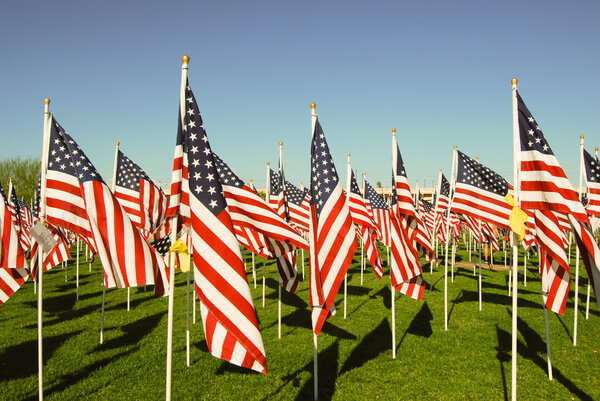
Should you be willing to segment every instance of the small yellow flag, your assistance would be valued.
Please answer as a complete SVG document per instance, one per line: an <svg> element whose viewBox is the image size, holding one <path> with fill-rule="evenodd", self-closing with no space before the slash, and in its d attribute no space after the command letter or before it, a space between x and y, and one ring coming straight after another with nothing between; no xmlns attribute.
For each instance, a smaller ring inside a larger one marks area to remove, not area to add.
<svg viewBox="0 0 600 401"><path fill-rule="evenodd" d="M190 270L190 259L187 246L185 244L181 239L177 239L176 241L170 249L169 253L173 252L179 255L180 268L182 272L186 272Z"/></svg>
<svg viewBox="0 0 600 401"><path fill-rule="evenodd" d="M513 207L509 220L510 227L518 236L520 240L524 240L526 233L524 224L528 218L527 214L518 207L512 195L508 194L505 196L505 200Z"/></svg>

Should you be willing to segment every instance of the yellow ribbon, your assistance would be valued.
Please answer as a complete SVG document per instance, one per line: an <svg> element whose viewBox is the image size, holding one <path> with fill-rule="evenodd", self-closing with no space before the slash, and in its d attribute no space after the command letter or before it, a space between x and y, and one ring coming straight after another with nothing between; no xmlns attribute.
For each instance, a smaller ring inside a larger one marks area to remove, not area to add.
<svg viewBox="0 0 600 401"><path fill-rule="evenodd" d="M179 259L181 271L185 272L189 271L190 267L190 260L188 251L188 247L185 244L181 239L177 239L176 241L170 249L169 253L173 252L179 255Z"/></svg>
<svg viewBox="0 0 600 401"><path fill-rule="evenodd" d="M505 199L513 208L509 219L509 223L511 230L515 232L518 236L520 240L524 240L526 233L524 224L528 218L527 214L518 207L514 198L509 194L505 195Z"/></svg>

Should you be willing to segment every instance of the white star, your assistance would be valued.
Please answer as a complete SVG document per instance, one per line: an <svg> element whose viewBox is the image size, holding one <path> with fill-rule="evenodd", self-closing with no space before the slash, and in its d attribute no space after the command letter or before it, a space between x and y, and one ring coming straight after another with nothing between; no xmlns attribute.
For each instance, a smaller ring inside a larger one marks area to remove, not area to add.
<svg viewBox="0 0 600 401"><path fill-rule="evenodd" d="M217 204L216 200L212 200L210 203L210 206L213 208L217 206Z"/></svg>
<svg viewBox="0 0 600 401"><path fill-rule="evenodd" d="M194 175L194 179L196 179L196 180L200 178L201 176L199 172L196 172Z"/></svg>
<svg viewBox="0 0 600 401"><path fill-rule="evenodd" d="M539 138L536 138L536 143L540 143L541 142L541 138L537 137Z"/></svg>
<svg viewBox="0 0 600 401"><path fill-rule="evenodd" d="M212 174L208 174L207 177L208 181L212 181L214 179L214 175Z"/></svg>
<svg viewBox="0 0 600 401"><path fill-rule="evenodd" d="M543 148L544 151L547 151L548 149L548 145L544 145Z"/></svg>
<svg viewBox="0 0 600 401"><path fill-rule="evenodd" d="M189 138L191 139L189 140L193 140L192 141L197 139L197 137L195 133L192 133Z"/></svg>
<svg viewBox="0 0 600 401"><path fill-rule="evenodd" d="M196 159L194 159L194 161L192 163L193 166L196 167L199 165L199 161Z"/></svg>
<svg viewBox="0 0 600 401"><path fill-rule="evenodd" d="M208 168L210 168L212 166L212 162L209 160L208 159L204 165Z"/></svg>
<svg viewBox="0 0 600 401"><path fill-rule="evenodd" d="M531 115L528 119L529 122L533 122L534 120L534 119Z"/></svg>
<svg viewBox="0 0 600 401"><path fill-rule="evenodd" d="M203 152L207 157L211 152L209 148L207 147L206 147Z"/></svg>
<svg viewBox="0 0 600 401"><path fill-rule="evenodd" d="M194 128L195 126L195 121L190 121L190 123L188 124L190 128Z"/></svg>

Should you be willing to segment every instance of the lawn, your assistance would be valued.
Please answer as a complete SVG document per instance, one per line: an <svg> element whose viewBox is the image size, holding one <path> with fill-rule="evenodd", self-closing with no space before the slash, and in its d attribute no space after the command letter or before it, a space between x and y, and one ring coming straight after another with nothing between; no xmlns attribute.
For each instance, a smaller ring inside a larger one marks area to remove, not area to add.
<svg viewBox="0 0 600 401"><path fill-rule="evenodd" d="M444 331L444 266L434 268L433 289L427 289L421 303L396 293L396 360L391 359L391 296L389 275L378 280L368 265L362 286L358 252L348 273L347 320L343 318L343 289L336 299L338 313L328 320L319 339L319 382L320 400L384 399L425 400L510 399L511 365L511 300L507 292L508 271L483 269L483 311L478 310L478 282L465 250L460 248L456 262L466 267L456 268L453 283L449 281L449 331ZM89 273L87 263L80 266L80 297L76 302L74 260L67 266L68 282L61 266L44 274L44 396L49 400L95 399L99 400L164 399L167 319L167 298L156 298L150 288L132 288L130 312L126 310L126 289L107 291L104 344L99 344L100 310L102 293L100 265L96 261ZM249 253L245 252L248 275L267 355L268 376L242 370L208 354L198 307L196 324L191 327L191 367L186 367L185 339L186 317L186 275L180 272L176 273L172 399L257 400L278 399L307 400L313 397L313 351L308 296L308 263L305 281L301 281L295 294L282 294L282 339L277 339L277 273L273 261L266 264L266 306L262 307L262 258L257 258L257 285L254 289ZM589 320L585 319L587 279L582 265L577 346L573 347L574 287L564 317L549 312L554 381L547 378L545 330L537 258L528 259L527 287L523 285L522 271L519 276L518 396L522 399L549 400L600 399L600 358L599 354L600 312L592 296ZM37 399L37 352L36 299L33 283L29 280L0 310L0 400ZM423 261L424 277L429 284L429 264ZM503 254L496 253L496 264L503 264Z"/></svg>

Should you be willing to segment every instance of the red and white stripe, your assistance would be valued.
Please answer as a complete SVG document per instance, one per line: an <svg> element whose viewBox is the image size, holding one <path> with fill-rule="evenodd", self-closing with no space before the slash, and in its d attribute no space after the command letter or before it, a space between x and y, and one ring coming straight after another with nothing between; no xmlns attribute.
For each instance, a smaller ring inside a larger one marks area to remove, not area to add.
<svg viewBox="0 0 600 401"><path fill-rule="evenodd" d="M418 253L409 238L407 222L404 218L391 217L391 247L390 247L391 261L390 268L392 285L398 290L402 289L402 284L410 281L422 274ZM410 291L411 297L419 292ZM422 298L415 298L420 300Z"/></svg>
<svg viewBox="0 0 600 401"><path fill-rule="evenodd" d="M169 202L165 217L179 216L179 220L178 224L187 224L190 218L189 184L188 177L188 154L183 152L183 145L180 143L175 146L171 186Z"/></svg>
<svg viewBox="0 0 600 401"><path fill-rule="evenodd" d="M360 226L366 227L371 230L377 231L377 228L372 220L371 215L367 209L364 199L360 195L355 193L351 191L347 191L347 195L349 208L351 215L353 221L355 225Z"/></svg>
<svg viewBox="0 0 600 401"><path fill-rule="evenodd" d="M120 288L155 284L155 291L162 296L168 287L163 258L148 244L138 229L104 182L96 181L86 181L81 186L81 193L86 205L97 253L104 269L106 288L116 287Z"/></svg>
<svg viewBox="0 0 600 401"><path fill-rule="evenodd" d="M142 223L143 215L143 211L140 202L140 192L132 190L128 188L117 185L115 188L115 196L125 211L129 216L130 220L140 229L144 227Z"/></svg>
<svg viewBox="0 0 600 401"><path fill-rule="evenodd" d="M457 182L452 203L452 212L469 215L503 228L510 228L509 221L510 215L512 211L512 206L510 206L503 196L494 193L490 191L486 191L465 183Z"/></svg>
<svg viewBox="0 0 600 401"><path fill-rule="evenodd" d="M157 230L164 220L165 218L168 200L162 191L150 181L144 179L140 179L139 194L139 198L141 202L142 212L141 226L145 230L151 233Z"/></svg>
<svg viewBox="0 0 600 401"><path fill-rule="evenodd" d="M586 223L578 222L573 216L569 215L569 220L572 226L574 235L576 239L578 247L580 250L582 259L586 268L587 274L595 294L598 305L600 306L600 249L594 237L590 224Z"/></svg>
<svg viewBox="0 0 600 401"><path fill-rule="evenodd" d="M588 214L596 216L600 216L600 183L588 181L587 184L587 195L588 203L586 207Z"/></svg>
<svg viewBox="0 0 600 401"><path fill-rule="evenodd" d="M8 208L1 191L0 192L0 236L1 241L0 252L0 267L5 268L26 268L27 264L23 248L21 247L19 237L15 228L11 213Z"/></svg>
<svg viewBox="0 0 600 401"><path fill-rule="evenodd" d="M311 226L310 257L311 270L310 279L310 295L311 301L313 330L315 334L319 334L327 317L335 312L334 299L347 271L357 247L355 231L347 204L341 186L337 185L322 208L319 219L317 222L315 205L311 205Z"/></svg>
<svg viewBox="0 0 600 401"><path fill-rule="evenodd" d="M302 205L297 205L292 202L288 202L288 208L290 219L291 225L304 232L308 232L310 224L310 203L309 198L305 196L301 204Z"/></svg>
<svg viewBox="0 0 600 401"><path fill-rule="evenodd" d="M29 275L27 269L23 268L0 268L0 305L3 305L25 282L28 278Z"/></svg>
<svg viewBox="0 0 600 401"><path fill-rule="evenodd" d="M372 267L374 272L379 279L381 279L383 275L382 260L377 249L376 244L376 233L370 230L364 226L359 226L359 234L363 241L363 245L368 259Z"/></svg>
<svg viewBox="0 0 600 401"><path fill-rule="evenodd" d="M82 197L78 179L72 175L48 169L47 173L46 190L46 220L51 224L57 227L61 227L85 237L92 238L92 233L84 201Z"/></svg>
<svg viewBox="0 0 600 401"><path fill-rule="evenodd" d="M212 355L238 365L266 374L266 356L250 291L246 278L245 267L235 235L232 222L226 208L217 218L194 196L190 196L192 213L191 218L194 270L196 290L201 303L201 311L208 349Z"/></svg>

